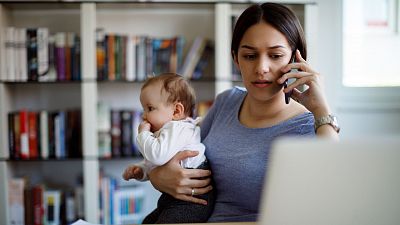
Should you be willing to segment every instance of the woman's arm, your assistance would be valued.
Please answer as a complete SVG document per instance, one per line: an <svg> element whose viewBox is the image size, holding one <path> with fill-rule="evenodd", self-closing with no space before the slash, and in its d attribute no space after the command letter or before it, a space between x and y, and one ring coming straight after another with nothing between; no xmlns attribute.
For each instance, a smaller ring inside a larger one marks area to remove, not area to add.
<svg viewBox="0 0 400 225"><path fill-rule="evenodd" d="M175 198L181 200L200 204L207 205L207 201L204 200L191 195L192 193L192 188L194 188L196 195L204 194L212 190L211 182L211 178L203 179L198 179L201 178L208 177L212 174L210 170L194 169L185 169L180 166L180 161L181 161L187 158L196 156L199 153L195 151L183 151L178 153L167 163L165 165L154 168L148 175L151 182L154 187L158 190L169 194Z"/></svg>

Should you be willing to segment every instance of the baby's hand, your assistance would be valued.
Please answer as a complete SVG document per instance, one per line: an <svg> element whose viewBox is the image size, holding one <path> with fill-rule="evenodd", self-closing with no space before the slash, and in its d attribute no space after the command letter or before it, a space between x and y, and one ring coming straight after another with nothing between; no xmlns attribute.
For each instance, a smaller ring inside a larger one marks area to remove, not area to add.
<svg viewBox="0 0 400 225"><path fill-rule="evenodd" d="M141 180L143 177L144 176L142 168L138 166L134 165L130 166L128 166L125 170L123 174L123 178L127 181L130 179L132 179Z"/></svg>
<svg viewBox="0 0 400 225"><path fill-rule="evenodd" d="M151 127L151 125L147 120L143 120L140 124L138 128L139 133L143 132L144 131L150 131Z"/></svg>

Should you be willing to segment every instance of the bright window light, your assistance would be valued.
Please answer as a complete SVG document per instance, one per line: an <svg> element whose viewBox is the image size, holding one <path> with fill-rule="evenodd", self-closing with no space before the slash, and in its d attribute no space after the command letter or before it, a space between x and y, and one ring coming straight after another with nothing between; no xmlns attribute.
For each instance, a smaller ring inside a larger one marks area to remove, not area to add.
<svg viewBox="0 0 400 225"><path fill-rule="evenodd" d="M387 87L400 86L400 72L399 68L400 62L400 37L398 28L399 26L399 0L343 0L343 59L343 85L349 87Z"/></svg>

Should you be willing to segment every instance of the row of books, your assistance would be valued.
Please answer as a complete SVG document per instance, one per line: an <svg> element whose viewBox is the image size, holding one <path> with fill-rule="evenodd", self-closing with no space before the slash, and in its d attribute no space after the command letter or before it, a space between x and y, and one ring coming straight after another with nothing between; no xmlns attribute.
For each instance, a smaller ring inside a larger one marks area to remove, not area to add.
<svg viewBox="0 0 400 225"><path fill-rule="evenodd" d="M182 63L182 58L184 43L184 38L179 36L170 38L156 38L148 36L143 36L125 35L110 33L105 33L103 29L97 29L96 34L96 44L97 74L98 80L115 80L142 81L146 79L147 75L158 74L162 72L178 72L178 68Z"/></svg>
<svg viewBox="0 0 400 225"><path fill-rule="evenodd" d="M144 217L143 208L144 200L145 196L143 187L139 186L132 186L122 187L118 185L117 179L113 178L109 176L102 175L100 178L100 220L100 224L140 224Z"/></svg>
<svg viewBox="0 0 400 225"><path fill-rule="evenodd" d="M55 158L59 159L64 158L75 158L82 157L81 119L81 114L80 110L54 111L29 111L25 109L18 111L8 113L8 125L9 149L10 159L42 159Z"/></svg>
<svg viewBox="0 0 400 225"><path fill-rule="evenodd" d="M98 80L112 80L141 81L145 80L148 75L156 75L165 72L172 72L179 73L190 79L199 79L203 77L205 73L212 74L214 66L214 48L212 42L203 37L197 37L193 42L184 60L183 59L183 50L185 42L184 38L180 36L169 38L158 38L146 36L121 35L110 33L105 33L103 29L98 29L96 35L96 40L97 46L96 50L97 68L97 76Z"/></svg>
<svg viewBox="0 0 400 225"><path fill-rule="evenodd" d="M9 199L10 219L9 224L18 225L53 225L70 224L78 218L83 218L84 205L83 204L83 188L79 186L72 190L48 189L45 185L41 184L30 186L25 178L11 178L8 183L9 189Z"/></svg>
<svg viewBox="0 0 400 225"><path fill-rule="evenodd" d="M0 68L0 79L4 81L16 81L20 82L29 81L41 81L45 82L54 81L69 81L81 79L80 52L80 38L75 33L69 32L59 32L54 34L50 34L48 28L44 27L36 28L26 28L6 27L2 35L0 46L1 58L3 58Z"/></svg>
<svg viewBox="0 0 400 225"><path fill-rule="evenodd" d="M98 133L99 157L103 158L120 157L139 156L140 154L137 148L136 141L138 127L141 121L141 111L126 109L111 109L110 106L104 103L98 103Z"/></svg>

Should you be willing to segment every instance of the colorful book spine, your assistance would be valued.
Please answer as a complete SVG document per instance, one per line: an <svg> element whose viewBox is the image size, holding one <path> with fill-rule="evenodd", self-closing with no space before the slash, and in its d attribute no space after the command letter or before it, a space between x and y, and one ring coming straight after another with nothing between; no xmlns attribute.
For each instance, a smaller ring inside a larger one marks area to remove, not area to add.
<svg viewBox="0 0 400 225"><path fill-rule="evenodd" d="M38 76L39 77L43 76L47 74L49 70L49 51L48 47L49 43L49 32L48 28L41 27L43 28L37 28L37 60L38 66L37 70Z"/></svg>
<svg viewBox="0 0 400 225"><path fill-rule="evenodd" d="M55 57L57 76L58 80L63 81L67 80L66 79L66 69L65 60L66 62L65 56L66 34L62 32L60 32L56 34L55 39Z"/></svg>
<svg viewBox="0 0 400 225"><path fill-rule="evenodd" d="M108 68L108 80L114 81L116 78L116 71L115 52L115 35L113 34L108 34L107 37L107 50Z"/></svg>
<svg viewBox="0 0 400 225"><path fill-rule="evenodd" d="M7 81L15 81L17 75L16 74L16 66L15 61L16 57L15 56L16 52L15 47L15 28L13 27L6 27L5 32L5 68L6 76L5 76Z"/></svg>
<svg viewBox="0 0 400 225"><path fill-rule="evenodd" d="M21 152L20 150L21 158L24 159L28 159L29 157L29 143L28 118L28 114L27 110L22 110L19 112L20 126L20 140Z"/></svg>
<svg viewBox="0 0 400 225"><path fill-rule="evenodd" d="M81 63L80 59L81 59L80 41L80 37L76 35L75 34L74 47L73 45L72 58L72 80L77 80L75 81L81 80Z"/></svg>
<svg viewBox="0 0 400 225"><path fill-rule="evenodd" d="M117 110L111 110L111 141L112 153L113 157L117 157L121 156L121 121L120 112Z"/></svg>
<svg viewBox="0 0 400 225"><path fill-rule="evenodd" d="M40 148L41 158L43 159L47 159L49 156L49 141L48 122L48 115L47 111L41 111L40 114L40 136L41 142L40 140L41 145Z"/></svg>
<svg viewBox="0 0 400 225"><path fill-rule="evenodd" d="M38 135L37 130L38 128L37 115L35 112L29 111L28 114L28 130L29 150L29 158L32 159L36 159L39 157L38 144Z"/></svg>
<svg viewBox="0 0 400 225"><path fill-rule="evenodd" d="M121 113L121 143L122 151L121 151L123 156L132 156L134 151L133 146L133 142L132 138L133 130L132 124L133 120L133 112L128 110L123 110L119 113Z"/></svg>
<svg viewBox="0 0 400 225"><path fill-rule="evenodd" d="M97 79L100 80L106 80L106 79L105 72L106 74L105 67L105 56L106 52L105 47L105 37L104 30L102 29L96 29L96 61L97 75Z"/></svg>
<svg viewBox="0 0 400 225"><path fill-rule="evenodd" d="M57 190L45 190L43 193L43 200L44 214L46 215L44 218L44 223L47 225L60 225L61 223L60 219L61 201L61 191Z"/></svg>
<svg viewBox="0 0 400 225"><path fill-rule="evenodd" d="M26 183L25 179L21 178L12 178L8 180L8 187L9 191L8 195L9 213L10 217L9 218L9 224L16 225L23 225L25 224L25 220L24 216L25 214L24 209L25 211L24 202L24 191L26 184Z"/></svg>
<svg viewBox="0 0 400 225"><path fill-rule="evenodd" d="M27 39L27 32L25 28L18 28L17 31L18 35L18 39L16 49L17 47L18 61L17 67L18 73L18 80L21 81L27 81L28 79L28 71L27 52L27 43L26 45Z"/></svg>

